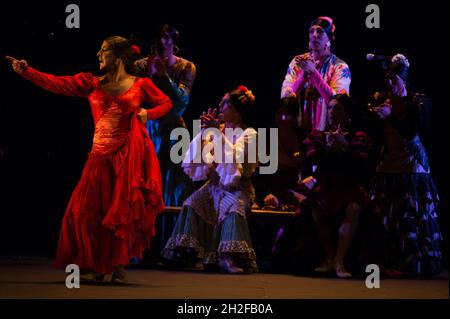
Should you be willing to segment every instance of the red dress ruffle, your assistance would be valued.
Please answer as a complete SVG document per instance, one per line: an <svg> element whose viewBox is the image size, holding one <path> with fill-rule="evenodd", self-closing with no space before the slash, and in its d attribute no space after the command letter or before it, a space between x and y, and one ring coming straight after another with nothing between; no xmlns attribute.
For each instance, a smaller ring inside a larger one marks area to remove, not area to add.
<svg viewBox="0 0 450 319"><path fill-rule="evenodd" d="M102 90L97 78L88 73L82 73L72 77L57 77L29 68L23 75L35 83L52 92L68 95L89 97L96 127L93 148L89 156L80 179L72 195L64 216L54 266L63 269L69 264L76 264L82 269L90 269L96 272L106 274L113 272L115 266L128 264L131 257L142 258L142 251L149 247L150 239L155 233L155 221L157 214L164 210L162 195L162 184L159 164L153 144L149 137L145 127L137 118L136 111L145 100L155 106L147 112L150 120L166 114L171 108L171 103L168 97L158 90L149 79L137 79L129 90L118 96L111 96Z"/></svg>

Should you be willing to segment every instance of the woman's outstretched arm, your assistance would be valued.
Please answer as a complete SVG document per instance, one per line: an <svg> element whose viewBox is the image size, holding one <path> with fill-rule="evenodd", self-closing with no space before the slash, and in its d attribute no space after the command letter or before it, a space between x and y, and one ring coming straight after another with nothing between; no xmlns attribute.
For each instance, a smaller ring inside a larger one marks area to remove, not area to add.
<svg viewBox="0 0 450 319"><path fill-rule="evenodd" d="M53 93L78 97L87 97L91 92L93 84L93 75L90 73L80 73L74 76L57 76L41 72L31 68L25 60L18 60L7 55L7 59L12 62L12 66L15 72L39 86Z"/></svg>

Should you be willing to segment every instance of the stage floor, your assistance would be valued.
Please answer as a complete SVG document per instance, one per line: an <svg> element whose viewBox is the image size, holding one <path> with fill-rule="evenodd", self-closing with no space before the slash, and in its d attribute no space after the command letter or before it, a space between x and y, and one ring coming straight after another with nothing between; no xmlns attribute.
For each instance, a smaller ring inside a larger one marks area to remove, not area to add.
<svg viewBox="0 0 450 319"><path fill-rule="evenodd" d="M382 279L380 289L367 289L363 278L344 280L333 278L320 278L302 277L289 274L275 274L263 273L248 275L228 275L216 273L207 273L196 271L183 271L148 269L127 269L129 283L124 285L114 285L107 282L99 284L81 284L80 289L67 289L65 283L66 273L52 268L50 259L31 257L14 258L0 258L0 298L16 299L20 298L43 299L80 299L126 298L139 299L208 299L212 298L253 299L317 299L337 298L354 299L397 299L449 299L449 284L447 271L431 279L422 279L412 280Z"/></svg>

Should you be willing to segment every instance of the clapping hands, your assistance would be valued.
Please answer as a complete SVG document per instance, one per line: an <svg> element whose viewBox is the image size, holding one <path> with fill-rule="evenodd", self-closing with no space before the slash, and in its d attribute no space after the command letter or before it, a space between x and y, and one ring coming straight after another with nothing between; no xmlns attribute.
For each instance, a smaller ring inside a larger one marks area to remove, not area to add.
<svg viewBox="0 0 450 319"><path fill-rule="evenodd" d="M392 110L392 105L391 105L389 100L386 100L384 103L378 106L373 108L373 110L378 117L378 118L383 119L385 119L391 114Z"/></svg>
<svg viewBox="0 0 450 319"><path fill-rule="evenodd" d="M304 75L308 75L314 72L316 68L316 66L314 62L309 58L303 55L300 55L295 57L295 61L304 74Z"/></svg>
<svg viewBox="0 0 450 319"><path fill-rule="evenodd" d="M203 112L201 116L200 115L201 124L201 128L204 129L211 128L215 128L219 129L220 127L220 121L221 115L217 109L215 108L213 109L209 108L207 112Z"/></svg>
<svg viewBox="0 0 450 319"><path fill-rule="evenodd" d="M348 132L344 132L339 124L336 131L334 131L326 132L326 146L333 150L345 150L348 145L348 143L346 139L346 135L348 135Z"/></svg>

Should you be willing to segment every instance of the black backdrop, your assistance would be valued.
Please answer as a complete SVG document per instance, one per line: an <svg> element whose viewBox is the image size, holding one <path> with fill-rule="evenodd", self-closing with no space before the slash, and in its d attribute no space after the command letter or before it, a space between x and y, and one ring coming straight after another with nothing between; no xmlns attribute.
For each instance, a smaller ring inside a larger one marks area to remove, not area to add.
<svg viewBox="0 0 450 319"><path fill-rule="evenodd" d="M191 102L185 117L188 123L202 110L217 103L226 91L242 83L254 91L258 102L258 120L261 127L270 126L286 69L293 55L307 51L308 24L319 15L330 15L336 23L337 55L349 64L352 74L351 94L360 104L371 90L380 88L382 81L379 66L364 60L367 52L389 55L404 53L412 63L412 82L415 89L429 95L433 102L433 126L424 139L430 155L433 174L439 188L443 202L441 213L442 225L446 235L448 222L448 92L448 1L442 1L307 1L165 1L160 3L155 1L10 1L2 1L0 53L26 59L31 66L46 72L60 75L97 70L97 52L104 38L111 35L133 36L144 53L148 53L152 31L161 23L173 23L181 32L180 55L194 62L198 72L192 94ZM93 124L87 100L49 94L17 76L5 59L0 65L1 96L0 111L0 171L1 175L0 232L0 255L53 255L57 241L60 223L71 193L79 177L91 144ZM81 29L67 29L65 25L65 7L72 2L78 4L81 11ZM374 2L381 8L381 29L367 29L365 25L367 5Z"/></svg>

